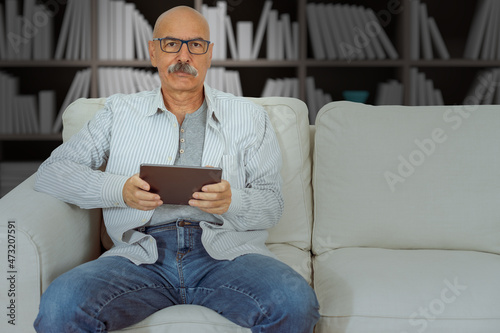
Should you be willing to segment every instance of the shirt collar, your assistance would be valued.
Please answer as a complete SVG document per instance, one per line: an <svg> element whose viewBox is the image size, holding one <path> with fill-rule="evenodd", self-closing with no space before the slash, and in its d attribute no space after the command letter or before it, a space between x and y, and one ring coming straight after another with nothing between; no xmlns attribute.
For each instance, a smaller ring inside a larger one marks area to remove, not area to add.
<svg viewBox="0 0 500 333"><path fill-rule="evenodd" d="M220 113L215 106L215 97L216 91L212 88L206 83L204 83L204 87L205 99L207 103L207 119L213 119L218 122L221 120ZM164 104L163 96L161 90L161 85L156 89L156 93L155 100L153 106L146 114L146 116L150 116L154 115L158 111L168 112Z"/></svg>

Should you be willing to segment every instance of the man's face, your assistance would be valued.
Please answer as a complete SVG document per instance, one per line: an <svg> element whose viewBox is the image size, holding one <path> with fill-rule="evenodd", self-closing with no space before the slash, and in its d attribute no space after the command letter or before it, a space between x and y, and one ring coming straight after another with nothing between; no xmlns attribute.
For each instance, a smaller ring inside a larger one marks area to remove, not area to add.
<svg viewBox="0 0 500 333"><path fill-rule="evenodd" d="M204 80L211 61L213 44L210 44L207 53L200 55L190 53L185 42L178 53L167 53L162 51L160 45L160 41L149 41L149 49L152 65L158 69L162 85L162 89L171 92L187 92L196 91L203 87ZM181 11L171 14L161 20L155 37L170 37L184 40L199 39L209 40L209 34L208 27L197 16L192 13L184 11ZM196 76L180 71L169 73L168 68L179 63L183 64L187 63L196 69L198 73Z"/></svg>

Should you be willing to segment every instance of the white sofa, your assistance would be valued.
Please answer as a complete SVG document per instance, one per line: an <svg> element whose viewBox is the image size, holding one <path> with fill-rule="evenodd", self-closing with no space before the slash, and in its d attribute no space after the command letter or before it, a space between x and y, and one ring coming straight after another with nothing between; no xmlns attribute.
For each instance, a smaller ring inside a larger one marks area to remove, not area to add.
<svg viewBox="0 0 500 333"><path fill-rule="evenodd" d="M314 288L319 298L321 318L316 328L317 333L425 332L450 333L500 332L500 120L500 106L464 107L376 107L347 102L334 102L323 107L317 116L315 128L308 125L306 105L297 99L274 98L252 99L267 109L281 145L284 162L282 171L286 207L281 223L270 231L268 246L279 258L299 272ZM0 279L1 308L5 309L14 299L16 326L9 325L5 315L0 321L0 332L31 332L41 294L57 276L77 265L97 257L101 251L100 210L86 211L34 191L32 177L0 200L0 238L2 249L8 249L9 221L15 221L15 277L13 286L6 278ZM122 332L251 332L232 323L210 310L194 305L179 305L161 311ZM64 141L76 132L103 103L103 99L87 99L74 102L64 114ZM0 265L5 275L10 270L5 255ZM5 297L12 285L16 293L16 298Z"/></svg>

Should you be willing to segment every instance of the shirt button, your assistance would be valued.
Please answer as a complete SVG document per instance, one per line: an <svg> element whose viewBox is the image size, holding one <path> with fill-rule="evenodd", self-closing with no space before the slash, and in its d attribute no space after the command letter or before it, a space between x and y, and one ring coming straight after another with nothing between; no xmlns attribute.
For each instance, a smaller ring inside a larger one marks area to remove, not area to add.
<svg viewBox="0 0 500 333"><path fill-rule="evenodd" d="M185 131L182 127L180 131L183 133L185 132Z"/></svg>
<svg viewBox="0 0 500 333"><path fill-rule="evenodd" d="M178 126L177 125L175 122L173 125L174 128Z"/></svg>
<svg viewBox="0 0 500 333"><path fill-rule="evenodd" d="M185 150L181 149L178 151L182 154L185 152L183 151Z"/></svg>
<svg viewBox="0 0 500 333"><path fill-rule="evenodd" d="M186 139L182 138L181 137L180 142L184 143L186 141L184 140Z"/></svg>
<svg viewBox="0 0 500 333"><path fill-rule="evenodd" d="M171 161L172 159L171 155L170 157L169 155L168 160Z"/></svg>

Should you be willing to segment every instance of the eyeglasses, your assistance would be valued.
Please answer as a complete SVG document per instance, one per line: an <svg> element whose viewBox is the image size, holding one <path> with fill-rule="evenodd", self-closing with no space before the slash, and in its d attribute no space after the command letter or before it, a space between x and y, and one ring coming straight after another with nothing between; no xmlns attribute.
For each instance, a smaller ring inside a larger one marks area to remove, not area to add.
<svg viewBox="0 0 500 333"><path fill-rule="evenodd" d="M185 42L190 53L198 55L205 54L208 50L208 46L212 42L201 39L183 40L175 38L167 37L162 38L154 38L153 41L160 40L160 46L162 51L168 53L175 53L179 52Z"/></svg>

